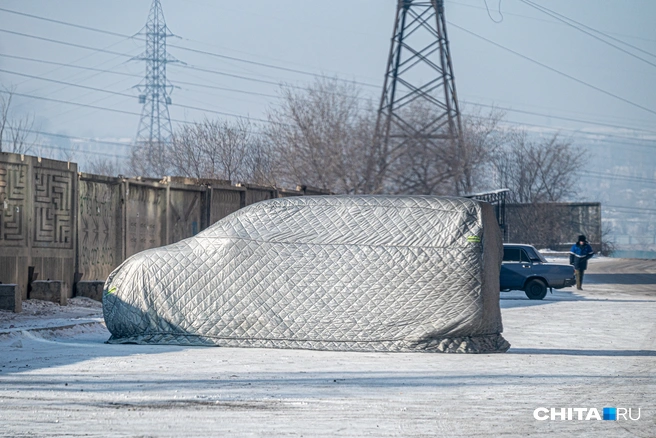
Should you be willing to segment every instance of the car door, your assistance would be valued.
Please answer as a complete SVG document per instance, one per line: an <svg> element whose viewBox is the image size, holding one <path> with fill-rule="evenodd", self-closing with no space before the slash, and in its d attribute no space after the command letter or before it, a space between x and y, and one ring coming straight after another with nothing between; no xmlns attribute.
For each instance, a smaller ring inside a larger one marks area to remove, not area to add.
<svg viewBox="0 0 656 438"><path fill-rule="evenodd" d="M553 274L552 266L547 263L545 264L546 260L541 257L533 247L523 248L526 252L531 265L530 274L534 276L538 276L547 279L551 283L551 278Z"/></svg>
<svg viewBox="0 0 656 438"><path fill-rule="evenodd" d="M532 265L529 258L524 249L515 247L504 247L504 255L501 268L500 282L501 289L520 290L522 289L526 278L531 275Z"/></svg>

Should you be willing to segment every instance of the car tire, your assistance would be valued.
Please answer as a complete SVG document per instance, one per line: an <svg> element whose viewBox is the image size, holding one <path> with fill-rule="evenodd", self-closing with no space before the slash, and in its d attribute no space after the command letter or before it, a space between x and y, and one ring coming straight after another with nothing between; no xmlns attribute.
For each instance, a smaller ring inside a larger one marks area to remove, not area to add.
<svg viewBox="0 0 656 438"><path fill-rule="evenodd" d="M526 285L524 290L528 298L532 300L540 300L544 299L547 293L547 287L543 280L537 279L533 279L528 281Z"/></svg>

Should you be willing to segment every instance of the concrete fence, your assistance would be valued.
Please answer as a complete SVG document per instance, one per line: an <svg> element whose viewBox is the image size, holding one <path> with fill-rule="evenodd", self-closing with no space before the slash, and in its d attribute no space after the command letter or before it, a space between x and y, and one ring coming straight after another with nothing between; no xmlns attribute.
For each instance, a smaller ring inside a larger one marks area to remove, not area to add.
<svg viewBox="0 0 656 438"><path fill-rule="evenodd" d="M173 243L196 234L215 222L245 206L264 200L280 197L328 194L306 186L288 190L246 184L232 185L227 181L167 177L161 180L135 178L114 178L77 172L77 164L0 152L0 284L15 284L16 294L23 300L30 298L31 286L37 280L61 284L62 300L72 297L77 283L104 279L126 258L143 250Z"/></svg>

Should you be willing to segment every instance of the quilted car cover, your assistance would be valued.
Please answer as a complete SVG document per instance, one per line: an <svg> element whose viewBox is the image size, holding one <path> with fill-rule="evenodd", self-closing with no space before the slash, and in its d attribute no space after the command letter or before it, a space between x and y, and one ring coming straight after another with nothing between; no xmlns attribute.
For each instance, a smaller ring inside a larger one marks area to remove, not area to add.
<svg viewBox="0 0 656 438"><path fill-rule="evenodd" d="M502 255L502 243L492 206L469 199L421 196L327 196L277 199L254 204L228 216L196 236L168 246L144 251L128 259L107 278L103 295L103 311L111 343L132 343L319 349L324 350L381 351L504 352L510 347L503 337L499 301L499 272Z"/></svg>

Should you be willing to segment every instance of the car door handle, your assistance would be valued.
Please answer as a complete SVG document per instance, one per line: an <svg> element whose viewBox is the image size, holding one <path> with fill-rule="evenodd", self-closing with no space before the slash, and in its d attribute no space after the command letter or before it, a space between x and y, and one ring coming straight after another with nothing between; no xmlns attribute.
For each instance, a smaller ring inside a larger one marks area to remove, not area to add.
<svg viewBox="0 0 656 438"><path fill-rule="evenodd" d="M523 268L531 268L531 265L522 265Z"/></svg>

